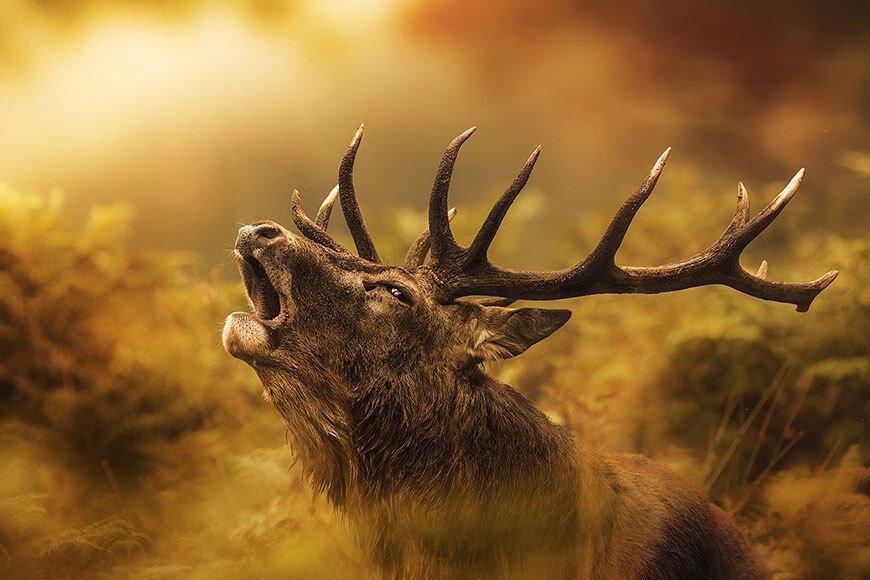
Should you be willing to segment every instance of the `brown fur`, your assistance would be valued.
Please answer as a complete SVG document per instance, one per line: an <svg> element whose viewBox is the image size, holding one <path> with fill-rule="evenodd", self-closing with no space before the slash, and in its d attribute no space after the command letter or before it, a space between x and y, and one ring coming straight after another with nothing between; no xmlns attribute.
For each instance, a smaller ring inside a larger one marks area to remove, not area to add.
<svg viewBox="0 0 870 580"><path fill-rule="evenodd" d="M236 247L256 314L231 314L224 328L224 344L230 353L248 362L261 377L266 395L286 421L289 438L313 484L355 523L363 546L385 578L483 578L756 579L766 574L737 526L722 511L710 504L703 490L638 455L607 455L574 441L566 429L553 423L518 392L484 374L482 361L519 354L563 325L571 313L530 308L512 309L457 301L442 305L432 298L438 281L425 266L412 271L371 263L298 237L269 221L242 228ZM280 314L273 311L280 297Z"/></svg>

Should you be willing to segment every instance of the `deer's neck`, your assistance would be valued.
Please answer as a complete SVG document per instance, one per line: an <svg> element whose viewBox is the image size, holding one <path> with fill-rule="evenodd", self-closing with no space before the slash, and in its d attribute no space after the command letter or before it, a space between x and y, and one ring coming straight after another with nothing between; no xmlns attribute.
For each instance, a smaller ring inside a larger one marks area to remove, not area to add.
<svg viewBox="0 0 870 580"><path fill-rule="evenodd" d="M426 371L358 383L350 410L353 443L361 486L368 500L397 494L448 497L467 492L485 496L497 488L529 484L531 480L552 478L554 474L570 471L573 445L567 430L553 424L523 396L478 370L443 372Z"/></svg>
<svg viewBox="0 0 870 580"><path fill-rule="evenodd" d="M263 368L257 370L264 385L264 395L276 408L284 420L287 430L287 440L316 491L325 492L333 503L340 505L344 503L358 480L356 454L353 442L351 421L347 403L349 395L348 387L340 376L328 369L314 365L301 365L291 369Z"/></svg>
<svg viewBox="0 0 870 580"><path fill-rule="evenodd" d="M346 373L338 374L305 366L298 368L295 374L261 371L267 394L288 425L288 438L316 489L325 491L334 503L343 508L396 496L442 498L471 493L484 497L508 488L547 485L558 479L575 477L574 448L567 430L554 424L519 393L477 370L434 370L430 368L402 373L375 371L348 382Z"/></svg>

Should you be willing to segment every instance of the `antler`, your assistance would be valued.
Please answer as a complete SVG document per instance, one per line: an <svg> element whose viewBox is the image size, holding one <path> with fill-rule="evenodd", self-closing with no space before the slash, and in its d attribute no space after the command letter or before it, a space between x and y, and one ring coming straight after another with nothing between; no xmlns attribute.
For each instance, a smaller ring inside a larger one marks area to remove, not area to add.
<svg viewBox="0 0 870 580"><path fill-rule="evenodd" d="M298 191L294 191L292 201L293 221L304 236L321 245L340 252L348 253L346 249L336 242L326 231L336 198L340 199L344 216L360 257L375 263L381 262L368 230L357 200L353 180L353 167L364 129L364 125L359 126L340 164L337 184L324 199L313 222L302 209Z"/></svg>
<svg viewBox="0 0 870 580"><path fill-rule="evenodd" d="M413 269L420 266L424 263L431 246L431 238L429 229L425 229L412 244L406 254L404 261L404 267L407 269ZM448 221L451 221L457 212L456 208L451 208L448 212Z"/></svg>
<svg viewBox="0 0 870 580"><path fill-rule="evenodd" d="M325 198L317 212L314 223L324 230L327 229L333 206L338 196L340 186L336 185Z"/></svg>
<svg viewBox="0 0 870 580"><path fill-rule="evenodd" d="M767 265L766 260L754 277L739 265L740 254L778 215L797 191L804 174L802 168L781 193L774 198L760 213L750 220L748 195L742 183L738 185L738 201L733 219L723 234L707 249L683 261L655 267L616 266L615 256L635 215L651 193L665 165L670 149L665 150L637 191L624 202L617 212L597 245L587 258L570 268L548 272L536 272L504 268L491 264L487 257L487 251L507 211L527 181L540 152L540 147L535 150L516 179L495 204L470 247L460 246L453 237L447 215L447 198L450 181L459 149L476 129L472 128L455 138L443 155L430 198L429 215L432 261L430 266L439 284L439 301L448 302L462 296L479 295L523 299L548 300L604 293L660 293L719 283L761 299L795 304L800 312L807 311L814 298L837 278L838 272L832 271L809 283L772 282L766 279Z"/></svg>
<svg viewBox="0 0 870 580"><path fill-rule="evenodd" d="M348 149L343 158L340 165L338 177L339 196L344 216L360 257L373 262L380 263L379 257L367 228L356 197L353 181L353 170L355 157L361 141L365 125L360 125L355 134Z"/></svg>
<svg viewBox="0 0 870 580"><path fill-rule="evenodd" d="M293 190L291 205L293 221L301 233L309 239L323 246L342 253L349 253L345 249L328 234L325 229L331 208L331 201L328 205L326 212L324 212L324 208L332 195L328 196L317 215L316 221L311 221L302 207L301 198L298 190Z"/></svg>

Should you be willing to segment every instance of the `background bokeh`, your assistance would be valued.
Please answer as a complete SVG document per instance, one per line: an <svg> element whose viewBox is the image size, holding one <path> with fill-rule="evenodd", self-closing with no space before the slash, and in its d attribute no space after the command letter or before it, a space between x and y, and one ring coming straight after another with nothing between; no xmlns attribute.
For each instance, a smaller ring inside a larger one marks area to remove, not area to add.
<svg viewBox="0 0 870 580"><path fill-rule="evenodd" d="M565 302L576 312L567 328L520 358L491 369L581 436L609 449L643 452L704 483L715 500L739 518L780 578L858 578L870 576L867 423L870 388L868 261L870 149L870 39L867 2L655 2L312 0L54 1L0 0L0 183L0 312L0 575L16 577L349 577L366 569L343 523L305 487L276 415L261 399L254 373L222 352L218 333L225 314L246 307L229 253L238 225L263 218L289 223L289 192L298 187L310 213L335 182L338 160L359 122L368 126L356 168L359 197L382 254L396 261L425 223L425 201L442 150L453 136L473 124L481 129L463 150L451 193L457 236L468 241L491 203L538 143L544 155L492 248L502 264L544 269L573 263L591 248L612 213L666 146L675 148L664 177L629 233L619 260L641 266L687 256L708 244L731 217L738 178L745 182L757 210L802 166L808 173L800 192L776 223L744 254L747 270L767 258L773 279L812 279L835 267L843 273L806 315L714 287L655 297L595 297ZM346 241L340 217L331 227Z"/></svg>

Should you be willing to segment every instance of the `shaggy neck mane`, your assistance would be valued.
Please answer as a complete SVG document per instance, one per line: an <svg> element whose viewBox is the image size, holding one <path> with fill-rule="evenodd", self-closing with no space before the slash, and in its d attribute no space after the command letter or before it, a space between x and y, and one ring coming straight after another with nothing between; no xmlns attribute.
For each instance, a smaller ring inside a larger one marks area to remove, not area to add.
<svg viewBox="0 0 870 580"><path fill-rule="evenodd" d="M289 439L316 491L324 491L336 506L347 509L400 494L428 504L440 498L464 494L485 497L497 487L502 491L512 486L533 484L530 478L553 479L552 465L564 463L565 452L573 445L566 429L556 426L515 390L492 379L478 368L440 372L419 368L383 376L373 375L349 384L346 376L301 364L288 374L285 369L260 370L267 394L286 422Z"/></svg>

